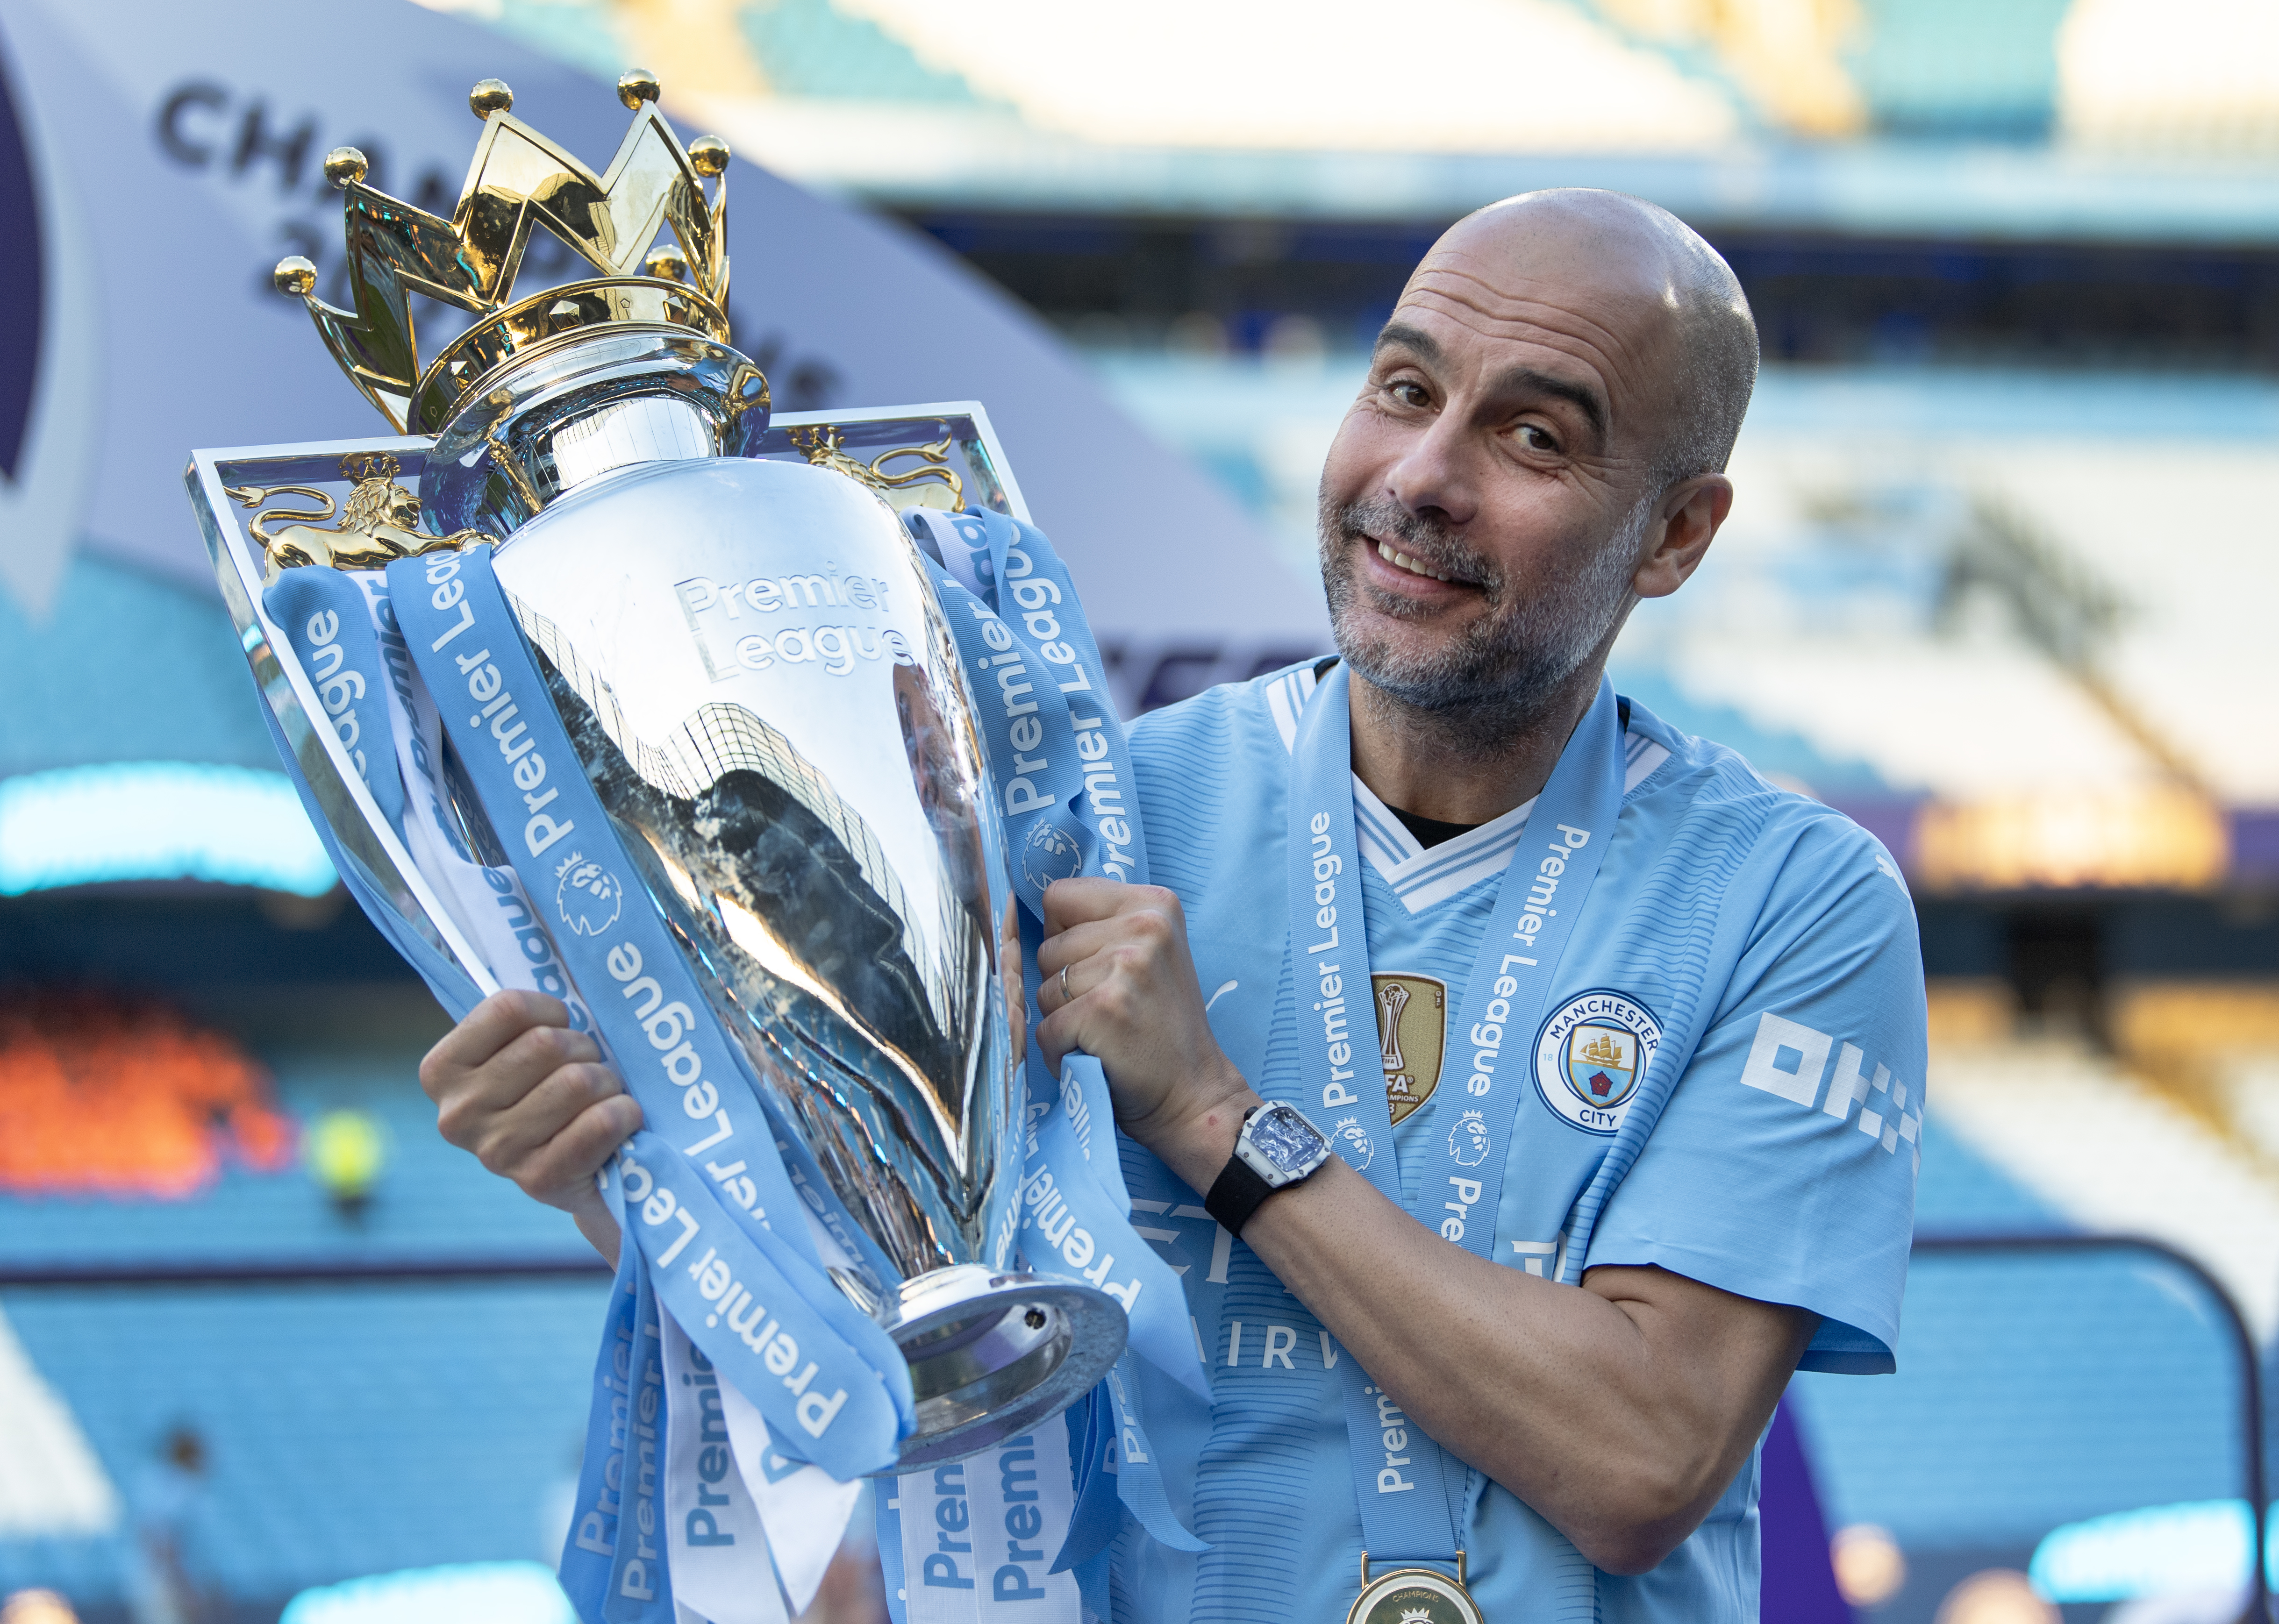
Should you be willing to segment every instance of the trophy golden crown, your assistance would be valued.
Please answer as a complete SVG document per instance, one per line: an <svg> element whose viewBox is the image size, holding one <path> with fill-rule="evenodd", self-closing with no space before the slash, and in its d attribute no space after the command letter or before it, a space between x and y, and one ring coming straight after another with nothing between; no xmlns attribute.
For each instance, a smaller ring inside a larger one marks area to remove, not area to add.
<svg viewBox="0 0 2279 1624"><path fill-rule="evenodd" d="M300 295L341 369L399 433L436 434L486 377L509 360L565 335L627 322L686 327L725 344L729 335L725 211L725 141L708 135L682 147L656 105L660 88L655 75L638 69L620 76L617 91L635 118L606 173L600 175L511 113L512 91L495 78L476 84L468 103L485 126L453 215L445 220L364 184L369 162L356 148L337 148L325 158L325 173L343 193L350 310L316 297L317 268L297 255L280 262L273 277L280 292ZM533 226L544 227L602 274L516 300L513 288ZM415 293L470 312L474 321L422 367L410 297ZM651 247L669 224L674 244Z"/></svg>

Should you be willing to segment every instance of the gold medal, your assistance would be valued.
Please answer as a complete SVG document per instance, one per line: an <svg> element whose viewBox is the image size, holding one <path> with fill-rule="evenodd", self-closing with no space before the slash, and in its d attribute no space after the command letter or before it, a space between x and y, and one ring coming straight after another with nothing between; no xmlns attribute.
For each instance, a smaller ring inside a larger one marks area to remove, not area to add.
<svg viewBox="0 0 2279 1624"><path fill-rule="evenodd" d="M1457 1576L1454 1579L1434 1569L1405 1567L1382 1572L1372 1581L1367 1552L1362 1555L1362 1590L1348 1613L1347 1624L1485 1624L1485 1616L1465 1585L1465 1555L1456 1552Z"/></svg>

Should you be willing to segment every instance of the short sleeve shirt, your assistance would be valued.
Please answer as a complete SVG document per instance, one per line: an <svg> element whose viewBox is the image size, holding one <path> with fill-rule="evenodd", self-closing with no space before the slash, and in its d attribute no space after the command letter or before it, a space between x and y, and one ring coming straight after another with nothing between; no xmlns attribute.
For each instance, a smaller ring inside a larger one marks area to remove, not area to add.
<svg viewBox="0 0 2279 1624"><path fill-rule="evenodd" d="M1577 1190L1565 1222L1531 1233L1515 1198L1535 1145L1576 1129L1547 1103L1530 1102L1515 1127L1494 1254L1505 1265L1558 1281L1600 1264L1654 1265L1747 1297L1811 1309L1822 1318L1804 1367L1867 1373L1892 1369L1918 1162L1926 1056L1922 982L1913 907L1889 853L1840 814L1767 784L1730 751L1683 734L1629 705L1625 798L1614 836L1557 976L1561 990L1611 989L1698 1039L1637 1158L1610 1191ZM1210 1549L1193 1557L1169 1551L1128 1525L1117 1544L1111 1590L1118 1622L1341 1617L1359 1589L1362 1528L1352 1479L1335 1340L1244 1245L1211 1223L1194 1192L1128 1139L1123 1152L1137 1226L1179 1274L1213 1394L1207 1406L1166 1379L1147 1380L1147 1425L1179 1511ZM1301 666L1153 713L1134 728L1133 750L1152 877L1180 895L1215 1036L1262 1094L1298 1102L1297 1008L1279 883L1261 907L1262 876L1282 876L1291 740L1314 673ZM1532 807L1426 849L1355 780L1372 988L1375 1053L1400 1149L1449 1130L1462 1095L1454 1022L1472 960ZM1664 1620L1756 1618L1756 1464L1753 1457L1696 1533L1652 1573L1630 1578L1598 1573L1558 1532L1500 1485L1470 1474L1465 1535L1470 1587L1489 1617Z"/></svg>

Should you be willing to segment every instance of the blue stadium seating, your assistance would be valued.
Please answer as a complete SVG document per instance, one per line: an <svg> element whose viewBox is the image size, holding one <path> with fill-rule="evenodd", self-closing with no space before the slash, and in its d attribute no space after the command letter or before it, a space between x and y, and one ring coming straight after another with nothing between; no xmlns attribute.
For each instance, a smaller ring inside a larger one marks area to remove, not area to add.
<svg viewBox="0 0 2279 1624"><path fill-rule="evenodd" d="M279 1600L307 1584L435 1562L550 1555L547 1518L578 1458L586 1383L606 1283L595 1279L519 1283L139 1289L42 1287L4 1293L0 1305L37 1368L68 1403L112 1481L130 1500L173 1426L194 1425L211 1449L211 1489L193 1536L197 1565L236 1597ZM309 1053L273 1055L281 1101L298 1116L347 1105L375 1114L389 1129L394 1152L366 1214L354 1223L335 1214L304 1172L227 1175L202 1197L182 1202L0 1200L0 1258L10 1263L256 1258L564 1257L588 1255L566 1218L535 1206L435 1137L430 1107L412 1081L416 1050L343 1058ZM0 1543L0 1593L32 1582L57 1585L82 1605L107 1603L118 1594L124 1551L114 1539Z"/></svg>
<svg viewBox="0 0 2279 1624"><path fill-rule="evenodd" d="M0 692L9 695L8 725L0 729L0 777L98 762L146 760L204 761L273 770L277 758L263 725L245 662L217 594L170 584L145 571L83 555L69 564L50 615L36 621L0 592ZM130 658L88 659L91 647L133 651Z"/></svg>

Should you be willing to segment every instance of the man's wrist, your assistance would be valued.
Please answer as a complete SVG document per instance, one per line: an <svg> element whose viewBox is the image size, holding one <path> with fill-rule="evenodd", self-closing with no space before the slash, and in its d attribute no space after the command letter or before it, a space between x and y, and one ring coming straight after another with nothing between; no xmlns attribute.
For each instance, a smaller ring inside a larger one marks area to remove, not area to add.
<svg viewBox="0 0 2279 1624"><path fill-rule="evenodd" d="M1177 1102L1170 1102L1141 1123L1124 1124L1130 1132L1194 1189L1207 1190L1232 1155L1247 1112L1265 1102L1224 1055Z"/></svg>

